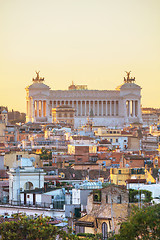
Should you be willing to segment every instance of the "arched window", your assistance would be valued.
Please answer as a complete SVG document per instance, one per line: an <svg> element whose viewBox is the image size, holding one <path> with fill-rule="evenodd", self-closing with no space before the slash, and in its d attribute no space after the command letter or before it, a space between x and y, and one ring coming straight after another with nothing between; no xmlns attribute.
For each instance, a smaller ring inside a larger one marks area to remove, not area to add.
<svg viewBox="0 0 160 240"><path fill-rule="evenodd" d="M102 224L102 232L103 240L107 240L108 236L108 227L106 223L104 221Z"/></svg>
<svg viewBox="0 0 160 240"><path fill-rule="evenodd" d="M33 184L30 182L26 182L24 185L24 190L32 190L33 188Z"/></svg>

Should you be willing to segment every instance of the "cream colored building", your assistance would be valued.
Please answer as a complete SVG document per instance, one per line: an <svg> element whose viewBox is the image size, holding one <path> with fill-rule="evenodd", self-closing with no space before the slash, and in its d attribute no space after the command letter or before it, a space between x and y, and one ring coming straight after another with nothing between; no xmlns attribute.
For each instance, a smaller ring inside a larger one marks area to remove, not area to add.
<svg viewBox="0 0 160 240"><path fill-rule="evenodd" d="M89 90L85 87L74 87L73 84L68 88L71 90L51 90L50 87L44 84L44 78L39 78L39 72L37 72L36 78L33 78L33 82L30 86L26 87L26 102L27 108L26 121L37 122L52 122L52 109L57 107L59 105L66 105L72 107L75 111L75 127L78 127L79 125L86 124L88 115L92 117L95 126L96 125L107 126L116 127L114 126L121 127L125 124L129 125L128 124L136 122L142 122L141 105L141 87L135 84L135 78L130 78L130 72L127 73L127 78L124 78L124 83L119 87L115 90Z"/></svg>
<svg viewBox="0 0 160 240"><path fill-rule="evenodd" d="M149 183L149 182L154 183L156 182L154 178L153 178L151 174L147 169L143 168L111 168L110 171L110 177L111 183L113 183L117 185L126 185L126 180L132 179L136 179L138 182L138 179L146 179L146 182Z"/></svg>
<svg viewBox="0 0 160 240"><path fill-rule="evenodd" d="M8 169L12 168L16 168L16 167L20 166L21 162L21 158L31 158L35 161L33 161L33 165L36 167L42 167L43 165L43 164L40 159L40 155L36 154L29 154L28 152L16 151L17 152L13 151L15 152L10 152L5 154L4 159L4 166Z"/></svg>

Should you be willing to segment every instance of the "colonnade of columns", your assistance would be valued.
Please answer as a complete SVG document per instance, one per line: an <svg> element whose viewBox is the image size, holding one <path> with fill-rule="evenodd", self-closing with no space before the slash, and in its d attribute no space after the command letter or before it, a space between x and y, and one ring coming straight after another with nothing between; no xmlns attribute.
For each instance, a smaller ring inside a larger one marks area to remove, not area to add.
<svg viewBox="0 0 160 240"><path fill-rule="evenodd" d="M27 100L27 116L33 117L45 117L49 114L51 117L52 108L54 108L60 105L67 105L74 108L76 110L75 112L75 116L79 117L92 116L96 117L97 116L102 116L100 117L107 116L120 116L120 104L118 100L66 100L60 100L50 101L49 104L49 109L47 107L47 100L34 100L30 98L30 99ZM140 101L138 100L126 100L126 117L138 117L138 116L140 112ZM48 110L51 112L49 113Z"/></svg>
<svg viewBox="0 0 160 240"><path fill-rule="evenodd" d="M138 111L139 105L139 101L137 100L127 100L126 103L127 113L127 117L137 117L138 115L139 109Z"/></svg>
<svg viewBox="0 0 160 240"><path fill-rule="evenodd" d="M27 101L27 113L28 117L29 115L33 117L46 117L47 113L46 108L46 100L36 100L30 99L28 100Z"/></svg>
<svg viewBox="0 0 160 240"><path fill-rule="evenodd" d="M57 107L59 105L67 105L72 107L75 108L76 112L75 113L76 116L86 116L90 115L97 116L118 116L119 114L119 101L115 100L110 101L102 100L58 100L54 101L50 101L50 109Z"/></svg>

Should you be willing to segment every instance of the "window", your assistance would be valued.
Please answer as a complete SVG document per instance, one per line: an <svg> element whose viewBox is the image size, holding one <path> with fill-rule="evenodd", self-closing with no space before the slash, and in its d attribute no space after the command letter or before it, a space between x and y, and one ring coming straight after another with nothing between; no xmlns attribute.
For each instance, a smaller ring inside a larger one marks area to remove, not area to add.
<svg viewBox="0 0 160 240"><path fill-rule="evenodd" d="M118 139L116 139L117 144L118 143Z"/></svg>
<svg viewBox="0 0 160 240"><path fill-rule="evenodd" d="M108 203L108 195L106 195L106 203Z"/></svg>
<svg viewBox="0 0 160 240"><path fill-rule="evenodd" d="M120 171L119 169L118 174L121 174L121 170Z"/></svg>
<svg viewBox="0 0 160 240"><path fill-rule="evenodd" d="M108 238L108 227L106 223L104 221L102 224L102 230L103 240L107 240Z"/></svg>
<svg viewBox="0 0 160 240"><path fill-rule="evenodd" d="M82 158L79 158L76 160L81 161L82 161Z"/></svg>
<svg viewBox="0 0 160 240"><path fill-rule="evenodd" d="M75 229L76 234L79 233L84 233L85 231L85 227L81 226L77 226L76 224Z"/></svg>
<svg viewBox="0 0 160 240"><path fill-rule="evenodd" d="M21 159L22 157L22 155L16 155L16 159L17 161Z"/></svg>
<svg viewBox="0 0 160 240"><path fill-rule="evenodd" d="M117 198L117 203L120 204L121 204L121 196L120 194Z"/></svg>
<svg viewBox="0 0 160 240"><path fill-rule="evenodd" d="M96 202L100 203L101 201L101 191L99 190L95 190L93 193L93 201Z"/></svg>

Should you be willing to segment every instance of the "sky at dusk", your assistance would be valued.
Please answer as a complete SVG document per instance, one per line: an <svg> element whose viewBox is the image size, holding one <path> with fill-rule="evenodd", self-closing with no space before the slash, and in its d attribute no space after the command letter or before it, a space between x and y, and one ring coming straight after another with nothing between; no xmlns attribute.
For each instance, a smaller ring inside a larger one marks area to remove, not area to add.
<svg viewBox="0 0 160 240"><path fill-rule="evenodd" d="M25 87L32 84L32 78L36 76L35 71L40 71L40 76L45 78L45 83L53 89L67 89L73 80L75 84L87 84L89 89L100 89L113 90L119 85L123 83L123 79L125 75L125 71L131 71L131 76L136 78L136 83L142 87L142 106L160 108L160 0L0 0L0 105L16 110L26 112L25 96L26 98Z"/></svg>

